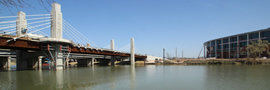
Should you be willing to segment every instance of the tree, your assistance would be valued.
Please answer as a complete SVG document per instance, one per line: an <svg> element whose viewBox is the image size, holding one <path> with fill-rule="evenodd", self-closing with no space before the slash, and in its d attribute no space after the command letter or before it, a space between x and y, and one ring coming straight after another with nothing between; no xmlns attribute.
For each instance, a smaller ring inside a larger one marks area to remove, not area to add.
<svg viewBox="0 0 270 90"><path fill-rule="evenodd" d="M259 56L264 53L268 55L270 55L269 47L270 43L266 40L262 41L263 40L260 40L256 41L251 41L251 45L250 43L246 48L247 51L249 55L249 57L253 58L253 60L256 60L257 57L261 57Z"/></svg>
<svg viewBox="0 0 270 90"><path fill-rule="evenodd" d="M32 7L29 3L29 2L33 2L35 0L0 0L0 5L2 5L8 8L9 11L11 12L10 8L13 8L14 7L18 9L18 11L20 7L21 8ZM54 0L37 0L41 5L42 6L46 9L49 10L47 9L45 4L51 5L50 4L56 1Z"/></svg>

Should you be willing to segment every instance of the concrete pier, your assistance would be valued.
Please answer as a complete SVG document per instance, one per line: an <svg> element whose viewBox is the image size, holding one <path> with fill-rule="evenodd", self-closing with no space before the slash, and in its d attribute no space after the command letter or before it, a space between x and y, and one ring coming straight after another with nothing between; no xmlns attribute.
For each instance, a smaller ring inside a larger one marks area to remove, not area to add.
<svg viewBox="0 0 270 90"><path fill-rule="evenodd" d="M111 56L111 66L115 65L116 56L115 58L115 56Z"/></svg>
<svg viewBox="0 0 270 90"><path fill-rule="evenodd" d="M27 57L25 57L27 53L27 51L23 50L17 50L16 53L16 60L17 68L16 66L17 70L27 70L28 66L27 63L27 59L24 59Z"/></svg>
<svg viewBox="0 0 270 90"><path fill-rule="evenodd" d="M99 59L99 65L104 65L102 66L106 65L106 66L110 64L108 63L112 62L108 59L104 59L106 58L102 59Z"/></svg>
<svg viewBox="0 0 270 90"><path fill-rule="evenodd" d="M42 58L44 58L44 56L39 56L38 59L38 66L39 70L42 70Z"/></svg>
<svg viewBox="0 0 270 90"><path fill-rule="evenodd" d="M66 59L65 63L66 61L66 67L69 67L69 59Z"/></svg>
<svg viewBox="0 0 270 90"><path fill-rule="evenodd" d="M7 68L10 68L11 66L11 57L9 57L11 56L7 57Z"/></svg>
<svg viewBox="0 0 270 90"><path fill-rule="evenodd" d="M55 45L59 47L56 48L56 51L54 51L55 57L54 59L56 63L56 67L55 65L56 68L54 69L59 70L63 70L64 68L64 61L63 54L60 48L61 48L60 45Z"/></svg>
<svg viewBox="0 0 270 90"><path fill-rule="evenodd" d="M16 58L17 70L25 70L29 69L38 68L39 66L39 56L43 56L43 55L42 51L37 51L31 50L33 51L29 50L16 50Z"/></svg>
<svg viewBox="0 0 270 90"><path fill-rule="evenodd" d="M92 63L91 64L92 59L88 58L89 59L79 59L77 60L78 64L77 62L78 67L87 67L91 65Z"/></svg>
<svg viewBox="0 0 270 90"><path fill-rule="evenodd" d="M94 65L95 58L93 58L92 57L91 66L95 66Z"/></svg>
<svg viewBox="0 0 270 90"><path fill-rule="evenodd" d="M11 64L11 57L0 57L0 68L10 68Z"/></svg>

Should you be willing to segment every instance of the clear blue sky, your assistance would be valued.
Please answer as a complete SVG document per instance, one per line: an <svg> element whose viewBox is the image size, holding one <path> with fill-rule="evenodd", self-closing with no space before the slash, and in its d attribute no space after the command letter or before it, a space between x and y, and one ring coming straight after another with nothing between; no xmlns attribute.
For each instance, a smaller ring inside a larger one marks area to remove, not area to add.
<svg viewBox="0 0 270 90"><path fill-rule="evenodd" d="M181 56L182 49L184 52L184 57L197 57L204 42L213 39L236 34L262 29L268 28L270 24L270 0L56 0L62 7L63 18L71 24L93 42L97 45L101 47L109 45L111 39L114 39L116 47L120 48L131 42L129 38L134 37L136 49L139 53L158 56L162 56L162 49L165 48L167 52L173 56L175 56L175 48L178 47L178 56ZM32 6L36 8L20 8L18 9L27 13L25 14L31 14L50 13L36 2L33 1L29 4L37 4ZM0 5L1 11L0 16L8 16L13 15L4 7ZM18 10L15 8L10 8L15 15ZM49 11L52 8L48 7Z"/></svg>

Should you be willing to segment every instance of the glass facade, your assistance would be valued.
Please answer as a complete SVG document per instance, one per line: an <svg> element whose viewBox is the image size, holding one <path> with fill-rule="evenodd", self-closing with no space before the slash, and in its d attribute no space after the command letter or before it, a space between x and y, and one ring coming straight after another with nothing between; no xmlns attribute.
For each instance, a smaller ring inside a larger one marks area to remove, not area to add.
<svg viewBox="0 0 270 90"><path fill-rule="evenodd" d="M265 32L261 32L261 37L264 37L269 38L270 36L270 31L263 31Z"/></svg>
<svg viewBox="0 0 270 90"><path fill-rule="evenodd" d="M233 43L231 44L230 45L230 50L232 51L236 51L237 45L237 43Z"/></svg>
<svg viewBox="0 0 270 90"><path fill-rule="evenodd" d="M247 40L247 35L241 35L240 37L239 35L239 40Z"/></svg>
<svg viewBox="0 0 270 90"><path fill-rule="evenodd" d="M212 41L211 44L211 46L215 46L215 41Z"/></svg>
<svg viewBox="0 0 270 90"><path fill-rule="evenodd" d="M228 37L227 39L226 37L224 40L223 38L223 43L228 43L229 41Z"/></svg>
<svg viewBox="0 0 270 90"><path fill-rule="evenodd" d="M221 44L221 40L217 40L217 46L218 44L217 48L220 53L220 50L222 46Z"/></svg>
<svg viewBox="0 0 270 90"><path fill-rule="evenodd" d="M231 37L230 40L230 42L236 42L237 41L237 37Z"/></svg>
<svg viewBox="0 0 270 90"><path fill-rule="evenodd" d="M257 32L258 33L253 33L249 34L249 39L255 39L259 38L259 33Z"/></svg>
<svg viewBox="0 0 270 90"><path fill-rule="evenodd" d="M228 52L229 50L229 44L225 44L227 45L223 45L223 52Z"/></svg>
<svg viewBox="0 0 270 90"><path fill-rule="evenodd" d="M248 53L245 52L245 49L249 42L252 41L256 41L260 39L263 40L268 40L266 41L270 42L270 28L267 29L258 31L257 31L249 33L241 34L232 36L219 39L213 40L209 42L207 42L206 47L207 52L207 57L225 58L244 58L248 56ZM215 50L216 49L218 50Z"/></svg>
<svg viewBox="0 0 270 90"><path fill-rule="evenodd" d="M264 40L268 40L266 41L270 42L270 31L263 31L265 32L261 32L261 39Z"/></svg>

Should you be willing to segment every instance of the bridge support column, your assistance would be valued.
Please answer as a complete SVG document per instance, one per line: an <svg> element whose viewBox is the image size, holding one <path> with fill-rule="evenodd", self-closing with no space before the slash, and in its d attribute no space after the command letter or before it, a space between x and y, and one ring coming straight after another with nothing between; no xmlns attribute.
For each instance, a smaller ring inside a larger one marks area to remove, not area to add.
<svg viewBox="0 0 270 90"><path fill-rule="evenodd" d="M44 56L39 56L38 59L38 66L39 70L42 70L42 58L44 58Z"/></svg>
<svg viewBox="0 0 270 90"><path fill-rule="evenodd" d="M4 68L5 67L7 62L7 58L5 57L1 57L0 60L0 68Z"/></svg>
<svg viewBox="0 0 270 90"><path fill-rule="evenodd" d="M115 56L111 56L111 66L115 65L115 61L116 57Z"/></svg>
<svg viewBox="0 0 270 90"><path fill-rule="evenodd" d="M11 56L7 57L7 61L6 68L10 68L11 66L11 57L9 57Z"/></svg>
<svg viewBox="0 0 270 90"><path fill-rule="evenodd" d="M7 57L7 68L10 68L11 66L11 57L9 57L11 56Z"/></svg>
<svg viewBox="0 0 270 90"><path fill-rule="evenodd" d="M45 54L40 51L36 51L18 50L16 52L16 58L17 70L25 70L29 69L38 68L38 63L39 59L38 61L39 56L43 56L41 55Z"/></svg>
<svg viewBox="0 0 270 90"><path fill-rule="evenodd" d="M67 59L66 62L66 67L69 67L69 61L71 60Z"/></svg>
<svg viewBox="0 0 270 90"><path fill-rule="evenodd" d="M58 70L63 70L64 68L63 60L63 56L62 52L57 52L58 50L56 52L56 58L55 56L56 64L55 68L56 67L55 69Z"/></svg>
<svg viewBox="0 0 270 90"><path fill-rule="evenodd" d="M91 66L94 66L94 62L95 58L92 58L91 62Z"/></svg>
<svg viewBox="0 0 270 90"><path fill-rule="evenodd" d="M11 64L10 65L11 61L11 57L1 57L0 60L0 68L10 68Z"/></svg>
<svg viewBox="0 0 270 90"><path fill-rule="evenodd" d="M87 67L91 65L91 60L89 59L79 59L77 60L78 64L77 63L78 67Z"/></svg>
<svg viewBox="0 0 270 90"><path fill-rule="evenodd" d="M110 61L110 60L103 58L104 59L99 59L99 65L107 65L105 66L109 65Z"/></svg>
<svg viewBox="0 0 270 90"><path fill-rule="evenodd" d="M131 42L130 45L131 43L130 54L130 59L131 65L134 65L135 63L135 51L134 42L134 38L131 38Z"/></svg>
<svg viewBox="0 0 270 90"><path fill-rule="evenodd" d="M21 50L17 50L16 53L16 60L17 68L16 66L17 70L27 70L28 66L27 68L28 64L27 66L27 61L24 56L25 56L27 55L27 51Z"/></svg>

